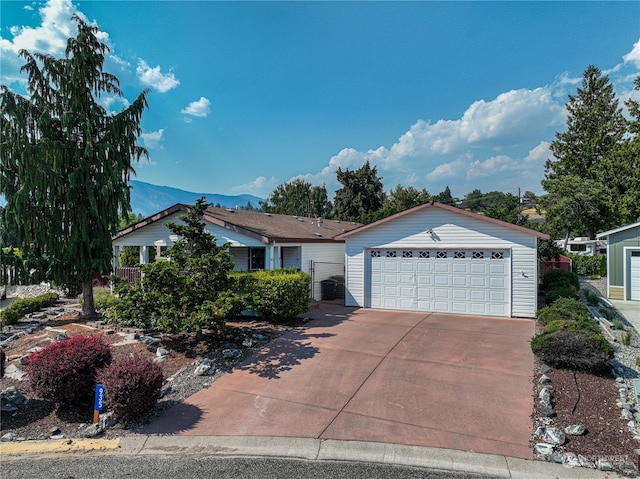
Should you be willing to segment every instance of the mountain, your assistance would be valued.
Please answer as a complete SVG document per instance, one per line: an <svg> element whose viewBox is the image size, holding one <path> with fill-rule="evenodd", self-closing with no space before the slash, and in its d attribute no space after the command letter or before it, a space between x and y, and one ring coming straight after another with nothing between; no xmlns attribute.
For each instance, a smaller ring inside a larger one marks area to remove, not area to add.
<svg viewBox="0 0 640 479"><path fill-rule="evenodd" d="M140 214L146 217L165 209L177 203L190 204L194 204L201 196L206 196L208 202L214 205L219 204L223 207L234 208L237 206L244 207L249 203L256 208L260 205L257 203L263 199L249 194L235 196L207 193L195 193L171 187L155 185L135 180L130 181L131 191L131 204L132 210L136 215Z"/></svg>

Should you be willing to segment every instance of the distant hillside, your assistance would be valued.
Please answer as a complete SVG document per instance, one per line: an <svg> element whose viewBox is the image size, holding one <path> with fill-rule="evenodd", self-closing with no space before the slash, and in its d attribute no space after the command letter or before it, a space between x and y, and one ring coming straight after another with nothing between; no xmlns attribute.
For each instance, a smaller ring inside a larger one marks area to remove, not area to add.
<svg viewBox="0 0 640 479"><path fill-rule="evenodd" d="M215 205L219 204L224 207L233 208L237 206L243 207L250 203L253 207L257 208L262 198L251 195L239 195L235 196L207 193L196 193L170 187L156 185L134 180L129 182L132 188L131 193L131 204L132 210L136 215L140 214L146 217L165 209L177 203L194 204L201 196L206 196L207 201Z"/></svg>

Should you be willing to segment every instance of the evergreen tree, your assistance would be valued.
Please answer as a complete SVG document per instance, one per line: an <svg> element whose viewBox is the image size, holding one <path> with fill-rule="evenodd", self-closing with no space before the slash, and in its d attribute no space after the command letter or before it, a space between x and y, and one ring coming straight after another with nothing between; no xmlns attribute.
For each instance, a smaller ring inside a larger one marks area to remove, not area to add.
<svg viewBox="0 0 640 479"><path fill-rule="evenodd" d="M23 250L28 254L46 254L50 260L50 279L73 290L81 283L83 292L82 314L89 317L95 314L92 284L93 272L108 273L111 269L112 250L111 237L117 230L121 216L130 211L129 178L133 171L132 160L138 160L147 152L135 144L139 135L141 115L147 106L147 90L143 91L128 107L116 114L110 114L96 100L103 94L122 96L118 79L102 69L108 47L97 39L98 29L74 15L72 19L77 23L77 36L69 39L63 59L21 50L20 55L25 61L22 71L28 74L28 99L1 86L0 119L2 142L0 150L0 192L7 200L4 221L14 224Z"/></svg>
<svg viewBox="0 0 640 479"><path fill-rule="evenodd" d="M456 201L452 196L449 186L446 186L445 190L444 190L433 197L433 200L446 205L454 206Z"/></svg>
<svg viewBox="0 0 640 479"><path fill-rule="evenodd" d="M382 181L378 176L376 167L371 168L368 160L363 166L356 170L342 169L338 167L337 174L337 181L343 185L336 193L334 200L334 216L338 219L348 221L360 221L380 209L383 205L385 198Z"/></svg>
<svg viewBox="0 0 640 479"><path fill-rule="evenodd" d="M556 133L556 138L549 146L556 160L548 160L545 165L545 177L551 179L561 176L575 175L597 181L608 187L611 180L604 175L604 163L626 134L626 124L608 76L602 74L597 67L590 65L583 73L582 88L577 88L577 95L569 95L569 101L566 106L568 112L566 132Z"/></svg>
<svg viewBox="0 0 640 479"><path fill-rule="evenodd" d="M545 200L545 218L552 234L587 235L592 237L598 232L621 223L618 202L620 195L625 193L626 187L619 178L620 169L624 169L629 159L622 151L627 131L627 123L623 116L609 78L592 64L584 71L582 85L575 95L569 95L567 125L567 131L558 134L550 146L555 158L545 163L545 178L541 185L549 194ZM601 215L598 219L594 214ZM557 214L564 216L556 218Z"/></svg>

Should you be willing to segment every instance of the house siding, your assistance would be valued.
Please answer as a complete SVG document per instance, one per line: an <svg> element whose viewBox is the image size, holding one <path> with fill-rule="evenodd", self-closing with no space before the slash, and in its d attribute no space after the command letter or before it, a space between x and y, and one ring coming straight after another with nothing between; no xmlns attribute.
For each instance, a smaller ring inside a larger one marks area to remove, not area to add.
<svg viewBox="0 0 640 479"><path fill-rule="evenodd" d="M609 268L608 275L610 288L616 286L624 289L625 284L624 277L624 262L626 261L624 248L640 248L640 227L637 227L609 235L608 259L609 263ZM615 298L611 296L614 299L624 299L622 298Z"/></svg>
<svg viewBox="0 0 640 479"><path fill-rule="evenodd" d="M321 281L325 280L333 276L344 274L345 252L345 244L341 242L339 243L327 243L307 244L302 248L301 259L301 270L312 276L312 295L314 299L321 299Z"/></svg>
<svg viewBox="0 0 640 479"><path fill-rule="evenodd" d="M366 251L370 248L392 248L465 249L496 249L509 250L511 258L510 284L511 290L511 316L534 317L537 306L537 257L536 253L537 241L535 236L531 235L492 223L453 212L435 208L417 211L349 236L346 245L346 278L347 288L345 301L348 306L367 307L367 293L369 274L367 270ZM430 235L425 232L432 228L438 236L435 240Z"/></svg>

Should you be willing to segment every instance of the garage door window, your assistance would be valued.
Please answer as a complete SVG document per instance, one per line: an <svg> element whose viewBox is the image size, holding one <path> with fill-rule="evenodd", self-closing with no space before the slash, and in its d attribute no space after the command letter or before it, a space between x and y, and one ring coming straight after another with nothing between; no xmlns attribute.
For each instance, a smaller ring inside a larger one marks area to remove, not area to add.
<svg viewBox="0 0 640 479"><path fill-rule="evenodd" d="M447 252L445 251L438 251L436 256L438 259L447 258Z"/></svg>
<svg viewBox="0 0 640 479"><path fill-rule="evenodd" d="M404 258L412 258L413 256L413 252L411 251L403 251L402 256Z"/></svg>
<svg viewBox="0 0 640 479"><path fill-rule="evenodd" d="M457 251L455 252L454 253L454 258L457 259L464 259L465 257L465 252Z"/></svg>
<svg viewBox="0 0 640 479"><path fill-rule="evenodd" d="M393 251L390 250L386 251L386 257L389 258L395 258L396 256L396 251Z"/></svg>
<svg viewBox="0 0 640 479"><path fill-rule="evenodd" d="M491 255L491 259L497 259L501 260L504 259L504 253L502 252L492 252Z"/></svg>
<svg viewBox="0 0 640 479"><path fill-rule="evenodd" d="M474 251L472 255L472 258L475 259L484 259L484 252L478 251Z"/></svg>
<svg viewBox="0 0 640 479"><path fill-rule="evenodd" d="M424 259L425 258L430 258L430 254L429 251L421 251L420 250L419 257Z"/></svg>
<svg viewBox="0 0 640 479"><path fill-rule="evenodd" d="M372 258L376 258L380 257L380 251L376 250L372 250L371 252L371 256Z"/></svg>

